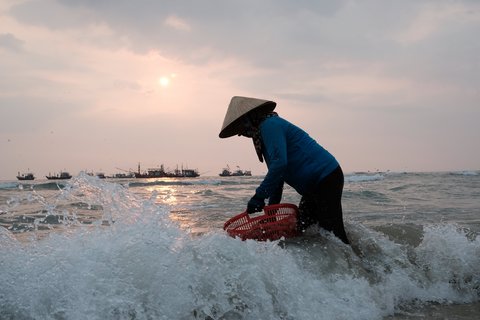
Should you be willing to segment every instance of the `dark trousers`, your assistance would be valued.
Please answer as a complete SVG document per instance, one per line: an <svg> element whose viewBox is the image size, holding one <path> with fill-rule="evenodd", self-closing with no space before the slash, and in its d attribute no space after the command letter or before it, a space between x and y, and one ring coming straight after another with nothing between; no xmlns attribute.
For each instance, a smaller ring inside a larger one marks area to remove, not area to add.
<svg viewBox="0 0 480 320"><path fill-rule="evenodd" d="M303 233L307 227L313 224L318 224L319 227L332 232L345 243L350 244L344 228L343 219L343 215L341 201L344 183L344 177L342 169L339 165L333 172L323 179L320 182L312 191L302 196L299 206L299 215L298 228Z"/></svg>

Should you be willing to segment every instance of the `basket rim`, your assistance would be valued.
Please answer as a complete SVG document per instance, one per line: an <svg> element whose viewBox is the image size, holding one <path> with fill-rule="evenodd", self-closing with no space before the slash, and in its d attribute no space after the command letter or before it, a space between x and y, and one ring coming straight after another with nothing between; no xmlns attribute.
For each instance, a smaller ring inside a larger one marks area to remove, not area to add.
<svg viewBox="0 0 480 320"><path fill-rule="evenodd" d="M236 221L240 220L242 218L246 217L247 221L241 225L248 223L252 223L256 221L264 219L269 217L269 215L265 212L267 211L274 210L280 208L293 208L296 215L298 211L298 207L294 204L290 203L279 203L281 204L276 204L265 206L261 215L254 216L252 217L246 210L243 212L236 215L225 222L224 225L223 229L227 231L229 226Z"/></svg>
<svg viewBox="0 0 480 320"><path fill-rule="evenodd" d="M296 205L289 203L281 203L264 207L263 213L259 215L253 216L246 211L236 215L227 221L224 225L224 230L227 231L228 235L234 238L239 238L243 240L251 239L259 241L274 240L280 239L282 237L292 237L298 235L297 224L298 207ZM286 212L277 212L281 209L293 209Z"/></svg>

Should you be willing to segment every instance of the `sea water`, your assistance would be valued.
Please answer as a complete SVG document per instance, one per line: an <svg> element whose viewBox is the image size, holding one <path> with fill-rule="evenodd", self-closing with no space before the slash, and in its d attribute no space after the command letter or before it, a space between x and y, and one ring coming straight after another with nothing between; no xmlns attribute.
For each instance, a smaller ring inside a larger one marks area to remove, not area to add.
<svg viewBox="0 0 480 320"><path fill-rule="evenodd" d="M303 237L264 242L231 238L223 230L224 222L243 210L263 177L201 177L190 179L100 179L81 173L70 180L25 182L0 181L0 319L478 319L480 308L480 176L478 171L432 173L354 173L346 175L343 202L345 225L352 246L346 245L324 230L312 227ZM285 187L283 202L298 203L300 198L293 189Z"/></svg>

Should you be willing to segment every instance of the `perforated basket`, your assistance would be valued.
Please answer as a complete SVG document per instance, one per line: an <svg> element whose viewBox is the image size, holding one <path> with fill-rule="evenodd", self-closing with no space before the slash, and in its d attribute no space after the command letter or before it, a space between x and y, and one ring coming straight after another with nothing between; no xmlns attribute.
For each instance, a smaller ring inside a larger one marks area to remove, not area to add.
<svg viewBox="0 0 480 320"><path fill-rule="evenodd" d="M230 219L224 224L224 228L231 237L238 237L243 240L252 239L263 241L270 240L276 240L282 237L288 238L297 236L297 221L298 209L296 205L284 203L264 207L264 214L259 216L251 216L246 212L241 213Z"/></svg>

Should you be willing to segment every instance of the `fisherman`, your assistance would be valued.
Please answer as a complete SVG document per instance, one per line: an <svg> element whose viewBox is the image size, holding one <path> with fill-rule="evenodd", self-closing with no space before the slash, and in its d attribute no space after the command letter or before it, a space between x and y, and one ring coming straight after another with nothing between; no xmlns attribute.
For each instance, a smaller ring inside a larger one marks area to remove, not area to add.
<svg viewBox="0 0 480 320"><path fill-rule="evenodd" d="M345 243L350 244L344 228L341 200L344 182L344 176L341 168L335 157L321 146L303 130L279 116L274 110L277 102L254 98L234 96L231 100L227 110L219 137L225 138L237 135L252 138L255 149L260 162L266 161L268 172L247 205L247 212L252 213L262 211L267 198L269 205L280 203L282 196L284 183L290 185L302 196L299 205L298 230L303 233L309 226L316 224L325 230L330 231Z"/></svg>

